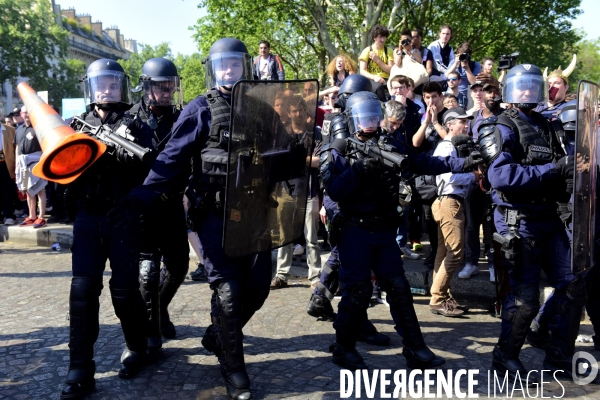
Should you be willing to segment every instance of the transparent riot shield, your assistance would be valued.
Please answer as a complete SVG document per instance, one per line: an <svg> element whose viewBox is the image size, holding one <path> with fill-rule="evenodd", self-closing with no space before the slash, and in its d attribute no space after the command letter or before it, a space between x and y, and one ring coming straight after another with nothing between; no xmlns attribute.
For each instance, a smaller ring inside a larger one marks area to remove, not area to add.
<svg viewBox="0 0 600 400"><path fill-rule="evenodd" d="M317 97L319 89L317 80L300 81L240 81L232 88L231 121L229 140L229 154L225 200L223 247L228 256L237 257L270 250L291 243L303 234L310 175L309 163L315 144L314 136L315 132ZM316 178L312 184L318 185Z"/></svg>
<svg viewBox="0 0 600 400"><path fill-rule="evenodd" d="M599 88L597 84L586 81L580 81L577 94L578 112L576 126L575 149L575 160L576 164L574 178L573 211L572 270L574 274L579 274L590 269L594 266L595 215L596 200L598 133L598 102Z"/></svg>

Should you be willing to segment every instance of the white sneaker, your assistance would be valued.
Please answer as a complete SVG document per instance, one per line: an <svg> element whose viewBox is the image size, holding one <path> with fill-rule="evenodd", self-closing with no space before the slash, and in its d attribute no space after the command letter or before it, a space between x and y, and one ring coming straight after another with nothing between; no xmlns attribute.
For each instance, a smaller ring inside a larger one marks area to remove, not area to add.
<svg viewBox="0 0 600 400"><path fill-rule="evenodd" d="M490 278L490 282L496 282L495 271L494 267L492 266L489 267Z"/></svg>
<svg viewBox="0 0 600 400"><path fill-rule="evenodd" d="M6 218L4 222L4 225L15 225L16 222L15 219L10 218Z"/></svg>
<svg viewBox="0 0 600 400"><path fill-rule="evenodd" d="M462 279L468 279L472 277L470 276L476 275L478 274L478 270L477 266L467 263L463 269L463 270L459 272L458 277Z"/></svg>
<svg viewBox="0 0 600 400"><path fill-rule="evenodd" d="M419 255L413 252L406 246L402 247L400 247L400 249L404 256L410 259L417 260L415 259L419 259Z"/></svg>
<svg viewBox="0 0 600 400"><path fill-rule="evenodd" d="M304 246L300 245L302 244L296 244L293 250L293 254L294 256L298 256L304 254L305 250Z"/></svg>

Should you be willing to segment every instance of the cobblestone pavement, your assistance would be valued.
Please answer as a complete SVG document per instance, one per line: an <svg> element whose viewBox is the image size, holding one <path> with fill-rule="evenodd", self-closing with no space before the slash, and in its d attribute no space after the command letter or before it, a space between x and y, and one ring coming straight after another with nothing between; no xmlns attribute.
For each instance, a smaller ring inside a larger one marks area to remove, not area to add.
<svg viewBox="0 0 600 400"><path fill-rule="evenodd" d="M46 248L17 246L10 243L0 243L0 378L0 399L58 398L68 368L68 297L71 273L69 251L53 252ZM166 342L159 363L145 368L134 380L122 380L117 377L119 358L124 345L121 329L113 311L108 292L110 273L106 272L101 301L99 340L96 345L97 389L89 399L227 399L216 358L201 347L200 338L209 322L209 304L210 292L207 284L186 281L170 308L171 317L177 328L178 338ZM244 329L246 360L256 399L340 399L340 369L332 363L327 348L335 339L330 323L316 321L304 312L310 295L308 282L296 277L290 288L273 291L263 307ZM499 321L491 316L481 304L473 303L467 318L449 319L433 315L428 310L428 297L415 297L416 308L428 345L448 360L445 369L479 369L477 392L483 398L487 398L487 370L491 362L491 352L499 330ZM401 354L401 338L395 333L387 305L377 305L369 310L370 317L380 331L392 337L390 347L380 348L360 343L357 347L371 368L398 370L407 366ZM570 381L563 381L565 398L600 399L600 386L579 386ZM521 358L530 369L541 369L543 352L525 345ZM544 387L544 396L561 396L562 388L550 377ZM578 344L578 348L600 357L589 344ZM591 334L591 326L585 323L581 333ZM373 398L381 398L378 387ZM514 397L522 397L522 393L516 390ZM532 397L536 394L534 389L529 392ZM367 398L363 387L362 398Z"/></svg>

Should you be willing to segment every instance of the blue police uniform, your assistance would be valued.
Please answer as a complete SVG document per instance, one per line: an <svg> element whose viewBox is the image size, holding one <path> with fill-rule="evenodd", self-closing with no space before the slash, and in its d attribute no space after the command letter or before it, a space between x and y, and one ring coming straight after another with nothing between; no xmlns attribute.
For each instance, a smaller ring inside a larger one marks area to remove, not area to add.
<svg viewBox="0 0 600 400"><path fill-rule="evenodd" d="M206 146L211 125L210 109L205 97L200 96L188 104L173 127L173 133L165 148L159 155L143 185L132 191L132 195L140 198L148 207L163 193L170 193L182 191L188 183L191 159L199 155L201 150ZM205 266L208 278L211 285L218 281L242 280L245 287L251 288L266 287L261 304L268 295L271 276L271 263L270 252L238 258L233 258L226 256L221 246L223 234L223 216L215 211L209 215L205 222L197 231L205 252ZM214 195L219 189L224 191L224 184L222 187L214 186L211 194ZM190 179L194 182L201 180L202 176L194 176Z"/></svg>
<svg viewBox="0 0 600 400"><path fill-rule="evenodd" d="M168 338L173 338L177 335L168 313L168 306L185 278L189 267L189 249L187 239L187 229L182 199L184 193L180 192L166 193L151 211L147 213L144 223L140 261L140 289L147 304L150 317L148 336L148 348L149 356L153 358L157 357L157 352L162 346L161 334ZM156 118L152 115L143 99L129 111L147 122L150 118L154 119L153 125L152 146L158 153L163 150L170 137L171 131L181 112L174 107L162 107L164 113ZM161 261L165 264L164 274L159 278Z"/></svg>
<svg viewBox="0 0 600 400"><path fill-rule="evenodd" d="M539 103L537 107L533 110L539 113L546 118L550 120L557 117L560 112L564 106L568 104L568 101L564 100L554 105L548 107L546 103Z"/></svg>
<svg viewBox="0 0 600 400"><path fill-rule="evenodd" d="M236 258L226 255L222 246L224 217L222 208L218 207L219 199L223 199L225 184L225 178L210 176L202 172L200 156L201 151L206 148L214 121L206 96L200 96L188 104L173 127L173 133L164 150L159 155L143 185L132 191L131 195L141 199L148 208L163 193L172 193L181 191L188 185L193 188L205 198L211 200L212 207L201 223L195 227L203 247L206 273L213 292L213 298L211 302L211 317L212 323L207 329L202 344L222 360L221 371L225 378L229 395L236 399L235 390L247 393L249 382L245 369L242 346L243 336L241 330L268 297L272 270L270 251ZM192 178L189 178L190 159L193 166ZM228 102L229 98L219 92L218 96ZM221 342L218 338L225 338Z"/></svg>
<svg viewBox="0 0 600 400"><path fill-rule="evenodd" d="M145 326L148 320L138 282L138 263L140 246L139 221L135 221L128 229L117 228L108 222L107 213L134 187L142 183L150 167L137 160L129 158L121 159L105 153L68 188L77 202L78 211L73 225L72 266L73 276L70 295L70 370L63 395L79 390L77 384L86 385L89 370L93 381L93 347L99 332L99 296L103 287L102 283L106 260L110 261L111 274L110 291L115 312L121 323L128 351L143 355L146 350ZM142 147L151 147L151 131L144 123L134 124L130 132ZM89 123L95 126L105 124L95 113L82 116ZM123 114L111 113L109 127L115 129L120 125ZM122 369L119 375L124 378L135 375L140 365L136 365L132 370Z"/></svg>
<svg viewBox="0 0 600 400"><path fill-rule="evenodd" d="M501 151L488 168L488 179L493 189L492 198L497 207L494 213L494 221L498 233L506 238L515 233L521 237L513 244L503 243L503 264L509 271L511 290L503 304L501 331L499 342L494 351L494 368L501 370L508 369L514 373L516 369L523 373L524 368L518 359L519 353L531 322L539 310L539 289L540 273L543 269L555 291L549 317L549 325L553 335L552 343L546 353L545 368L554 368L572 355L574 344L573 329L578 330L579 317L573 318L585 303L585 285L572 274L570 265L571 251L568 235L557 211L557 203L569 198L562 178L553 162L528 162L518 133L505 125L499 124L495 126L500 131ZM537 133L545 129L542 116L535 113L527 115L519 111L519 118L529 123ZM574 329L574 319L578 321ZM480 145L482 139L480 130Z"/></svg>
<svg viewBox="0 0 600 400"><path fill-rule="evenodd" d="M441 365L443 361L436 357L426 346L420 330L414 308L409 284L405 276L400 250L395 240L398 220L397 215L398 197L397 190L400 179L391 171L363 176L353 165L358 159L338 152L334 143L329 155L321 158L321 171L327 192L333 201L337 201L344 223L338 245L340 268L340 286L342 290L342 298L339 304L337 318L333 324L336 331L336 343L332 347L335 362L349 368L360 368L364 365L360 356L348 364L341 360L348 357L348 351L354 349L358 330L365 318L372 289L371 282L371 269L375 272L381 287L387 292L392 316L396 325L396 330L403 335L404 352L410 368L421 367L430 363ZM416 172L435 174L456 170L462 171L464 160L449 158L435 158L418 156L411 159L411 169Z"/></svg>

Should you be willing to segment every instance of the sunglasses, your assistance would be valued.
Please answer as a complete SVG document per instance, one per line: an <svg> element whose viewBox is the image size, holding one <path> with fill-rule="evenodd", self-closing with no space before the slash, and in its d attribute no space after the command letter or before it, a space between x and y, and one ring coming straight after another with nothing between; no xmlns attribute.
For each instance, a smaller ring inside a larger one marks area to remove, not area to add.
<svg viewBox="0 0 600 400"><path fill-rule="evenodd" d="M459 79L457 78L448 78L447 81L456 81Z"/></svg>

